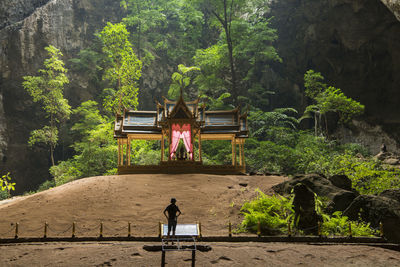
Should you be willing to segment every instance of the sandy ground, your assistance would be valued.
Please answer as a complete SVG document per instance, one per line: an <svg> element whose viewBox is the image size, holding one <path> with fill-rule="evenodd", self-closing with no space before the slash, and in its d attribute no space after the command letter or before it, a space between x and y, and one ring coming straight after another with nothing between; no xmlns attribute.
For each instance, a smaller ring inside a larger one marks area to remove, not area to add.
<svg viewBox="0 0 400 267"><path fill-rule="evenodd" d="M364 246L350 246L340 245L322 246L299 244L265 243L208 243L213 249L208 252L196 252L196 266L308 266L360 266L364 267L373 266L386 266L391 267L400 266L400 253L380 248ZM66 243L32 244L4 245L0 246L0 266L7 266L161 266L161 252L150 252L143 250L143 245L152 245L151 243L127 242L106 242L102 243ZM166 252L166 266L191 266L191 252Z"/></svg>
<svg viewBox="0 0 400 267"><path fill-rule="evenodd" d="M132 223L132 236L156 236L158 232L158 221L166 222L162 212L172 196L176 197L178 205L184 214L179 219L179 223L188 223L201 222L203 235L228 235L227 224L230 220L234 226L240 223L241 219L239 208L244 201L256 197L255 189L259 188L265 192L271 192L271 186L288 179L280 176L226 176L193 174L183 175L158 175L128 175L86 178L46 191L31 196L16 198L10 201L0 202L0 238L14 237L15 222L19 222L19 237L38 237L43 235L43 225L46 220L49 224L48 237L70 236L72 223L76 221L76 236L98 236L100 222L104 222L104 236L126 236L128 221ZM375 247L347 245L320 246L303 244L269 243L208 243L213 249L209 252L196 252L196 266L291 266L295 265L314 266L400 266L400 252ZM162 253L143 251L143 245L159 245L159 243L124 242L84 243L39 243L0 245L0 266L160 266ZM166 258L167 266L191 266L191 252L168 252Z"/></svg>

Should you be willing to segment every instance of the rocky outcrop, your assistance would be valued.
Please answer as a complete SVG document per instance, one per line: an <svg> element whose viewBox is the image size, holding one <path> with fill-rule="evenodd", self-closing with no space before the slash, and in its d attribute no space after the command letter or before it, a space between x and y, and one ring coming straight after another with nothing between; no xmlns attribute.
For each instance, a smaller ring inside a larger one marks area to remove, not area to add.
<svg viewBox="0 0 400 267"><path fill-rule="evenodd" d="M400 1L398 0L381 0L393 13L400 22Z"/></svg>
<svg viewBox="0 0 400 267"><path fill-rule="evenodd" d="M384 197L398 201L400 204L400 189L387 189L389 190L385 190L380 193L379 196Z"/></svg>
<svg viewBox="0 0 400 267"><path fill-rule="evenodd" d="M352 189L352 183L350 179L345 175L334 175L330 177L329 176L329 181L335 186L345 190L351 191Z"/></svg>
<svg viewBox="0 0 400 267"><path fill-rule="evenodd" d="M15 0L11 1L0 1L0 30L9 25L11 25L22 20L32 14L36 9L50 1L51 0L33 0L29 1L23 0Z"/></svg>
<svg viewBox="0 0 400 267"><path fill-rule="evenodd" d="M391 134L390 135L386 129L385 131L381 125L368 123L364 121L358 120L352 120L352 127L346 127L342 126L337 128L333 136L339 140L343 143L356 143L361 144L367 148L372 154L376 154L380 152L381 146L383 144L385 144L389 152L393 152L400 153L400 145L398 137L400 136L396 136L397 129L390 129Z"/></svg>
<svg viewBox="0 0 400 267"><path fill-rule="evenodd" d="M294 186L293 191L294 191L293 208L295 212L295 216L294 221L296 224L297 228L303 230L305 234L318 234L318 217L315 208L315 201L314 192L305 185L301 183L299 183Z"/></svg>
<svg viewBox="0 0 400 267"><path fill-rule="evenodd" d="M292 178L292 179L277 185L273 186L273 190L278 193L282 195L286 195L291 193L292 189L298 184L302 184L306 186L319 196L324 197L330 200L328 207L328 212L340 211L344 211L350 204L359 194L355 191L347 190L339 187L333 184L330 179L318 174L310 174L306 175L299 175ZM340 186L347 188L347 184L344 177L337 177L332 180Z"/></svg>
<svg viewBox="0 0 400 267"><path fill-rule="evenodd" d="M370 223L372 227L378 228L382 222L384 235L389 241L394 242L400 243L400 202L395 199L388 197L384 195L379 196L367 195L362 195L357 197L343 213L343 215L348 216L350 220L358 220L360 216L365 221Z"/></svg>

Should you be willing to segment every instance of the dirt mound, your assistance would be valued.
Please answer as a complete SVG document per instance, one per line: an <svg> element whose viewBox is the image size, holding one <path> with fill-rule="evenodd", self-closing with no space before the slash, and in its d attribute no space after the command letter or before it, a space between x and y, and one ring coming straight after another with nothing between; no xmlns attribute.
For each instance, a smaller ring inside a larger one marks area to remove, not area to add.
<svg viewBox="0 0 400 267"><path fill-rule="evenodd" d="M58 236L76 221L76 236L94 236L98 234L99 224L104 223L104 236L126 235L128 220L132 225L132 236L154 236L158 234L158 221L165 222L165 218L162 213L164 209L169 203L171 197L175 197L182 212L179 223L187 223L202 222L203 235L227 235L227 225L230 220L234 226L240 223L239 209L243 201L254 197L256 187L268 192L273 185L282 182L288 178L276 176L227 176L196 174L188 174L174 175L157 174L153 175L129 175L94 177L77 180L59 187L25 197L15 199L0 206L0 234L14 227L14 222L19 222L19 236L42 236L44 222L48 222L49 226L48 236ZM11 232L2 237L10 237L15 233Z"/></svg>

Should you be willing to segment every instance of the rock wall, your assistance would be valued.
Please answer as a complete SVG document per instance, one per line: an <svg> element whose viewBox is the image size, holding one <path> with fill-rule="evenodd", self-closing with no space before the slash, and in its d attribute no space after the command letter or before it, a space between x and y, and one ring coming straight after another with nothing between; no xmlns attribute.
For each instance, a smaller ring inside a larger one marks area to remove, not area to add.
<svg viewBox="0 0 400 267"><path fill-rule="evenodd" d="M369 118L374 117L379 124L400 123L400 109L397 108L400 95L399 89L400 79L400 23L393 14L398 10L400 1L382 1L388 3L396 3L390 11L380 0L272 0L271 13L274 17L273 24L278 30L279 38L277 42L278 51L283 59L283 63L275 69L283 78L285 84L275 98L276 106L283 106L288 99L292 101L294 106L301 108L308 104L301 98L302 92L303 76L306 70L313 69L322 73L330 84L340 88L349 96L359 101L366 106L366 114Z"/></svg>
<svg viewBox="0 0 400 267"><path fill-rule="evenodd" d="M68 59L75 56L83 48L88 46L93 39L95 31L101 29L107 21L115 22L120 21L122 16L119 1L107 0L8 0L1 1L0 8L0 136L0 167L3 172L11 171L11 176L17 180L17 192L21 192L31 189L48 178L49 156L45 148L28 149L27 142L30 131L37 128L43 121L39 106L33 104L30 98L21 86L23 75L34 75L38 69L42 67L43 61L46 56L44 48L50 44L60 48L64 55L64 62L68 63ZM72 79L71 85L66 88L66 93L72 105L92 97ZM85 81L85 76L80 78Z"/></svg>

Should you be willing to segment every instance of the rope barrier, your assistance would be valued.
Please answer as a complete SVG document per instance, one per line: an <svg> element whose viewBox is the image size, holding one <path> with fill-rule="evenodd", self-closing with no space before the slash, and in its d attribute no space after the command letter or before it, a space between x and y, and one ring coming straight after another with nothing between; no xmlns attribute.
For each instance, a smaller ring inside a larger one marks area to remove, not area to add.
<svg viewBox="0 0 400 267"><path fill-rule="evenodd" d="M96 224L90 227L86 227L80 226L80 230L81 229L89 231L92 231L96 229L98 229L99 225L100 224Z"/></svg>
<svg viewBox="0 0 400 267"><path fill-rule="evenodd" d="M98 229L98 235L101 239L104 235L104 232L115 233L121 234L123 230L127 230L127 237L131 237L132 226L130 222L126 222L128 224L117 228L113 228L108 226L102 222L98 224L93 225L89 225L85 227L79 226L74 222L68 226L65 230L59 230L52 225L50 226L49 222L44 222L44 225L34 229L22 228L23 232L36 233L42 230L43 235L42 237L46 239L50 232L52 236L58 236L66 234L68 232L70 232L72 238L76 237L76 234L79 229L81 234L87 233L94 230ZM0 233L0 240L1 237L10 233L15 230L14 238L18 240L21 228L18 222L14 225L16 226L11 226L7 231ZM316 226L300 229L299 230L305 231L312 230L317 230L317 235L322 238L322 223L318 222ZM292 237L292 231L294 230L296 235L298 229L297 228L292 229L290 220L288 222L288 237ZM232 238L232 223L229 221L227 225L228 227L228 236ZM257 223L257 236L261 238L261 224L259 220ZM383 225L381 221L379 224L379 236L383 238L384 235L383 230ZM202 237L202 226L201 222L197 222L198 232L199 237ZM353 237L351 221L348 224L348 237ZM159 236L161 236L162 228L162 224L160 221L158 226L159 230ZM210 227L209 229L211 232L212 230Z"/></svg>
<svg viewBox="0 0 400 267"><path fill-rule="evenodd" d="M11 232L16 228L12 226L9 227L11 228L7 231L2 233L0 233L0 237L1 236L5 235Z"/></svg>
<svg viewBox="0 0 400 267"><path fill-rule="evenodd" d="M73 226L74 225L70 225L66 230L58 231L54 230L49 224L47 226L48 230L49 230L54 233L55 236L59 236L66 233L66 232L70 231Z"/></svg>
<svg viewBox="0 0 400 267"><path fill-rule="evenodd" d="M43 226L38 227L40 228L30 229L23 229L27 232L36 232L43 229Z"/></svg>

